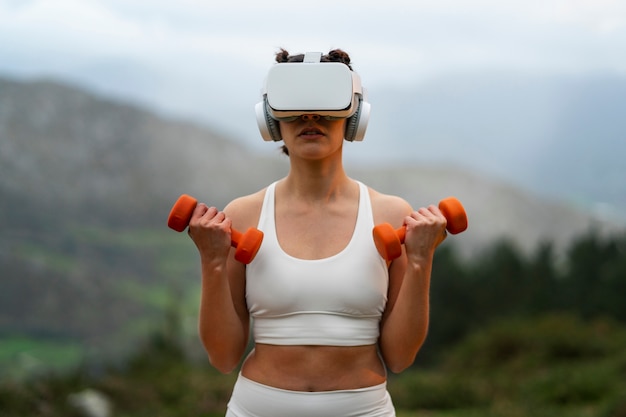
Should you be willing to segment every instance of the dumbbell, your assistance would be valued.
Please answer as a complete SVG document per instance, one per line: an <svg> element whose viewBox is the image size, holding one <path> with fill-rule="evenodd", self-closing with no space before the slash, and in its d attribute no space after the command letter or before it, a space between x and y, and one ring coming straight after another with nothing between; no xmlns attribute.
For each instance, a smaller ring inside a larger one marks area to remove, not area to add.
<svg viewBox="0 0 626 417"><path fill-rule="evenodd" d="M400 256L402 252L401 246L404 242L406 234L406 226L395 229L388 223L384 223L374 227L373 232L374 241L377 249L381 256L388 261L390 261ZM440 201L438 207L447 221L446 230L452 234L457 234L466 230L468 224L466 212L460 201L453 197L449 197Z"/></svg>
<svg viewBox="0 0 626 417"><path fill-rule="evenodd" d="M235 259L245 264L249 264L253 260L259 249L263 238L263 232L255 228L251 227L244 234L231 228L231 246L236 248L235 255ZM197 204L197 200L189 195L183 194L178 199L173 206L170 212L167 223L170 228L178 232L184 231L188 226L193 212Z"/></svg>

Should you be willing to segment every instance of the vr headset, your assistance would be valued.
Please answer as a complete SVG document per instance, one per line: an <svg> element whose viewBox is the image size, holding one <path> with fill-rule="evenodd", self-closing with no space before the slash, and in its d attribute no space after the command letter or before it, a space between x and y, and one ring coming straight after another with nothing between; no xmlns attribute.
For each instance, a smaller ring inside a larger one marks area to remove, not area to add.
<svg viewBox="0 0 626 417"><path fill-rule="evenodd" d="M267 141L282 141L278 121L292 121L304 114L315 114L328 119L347 119L344 138L349 141L361 141L364 137L370 114L370 104L364 99L364 90L361 85L360 77L345 64L336 62L320 62L322 52L307 52L302 63L278 63L271 68L266 78L262 93L263 100L255 106L257 122L262 138Z"/></svg>

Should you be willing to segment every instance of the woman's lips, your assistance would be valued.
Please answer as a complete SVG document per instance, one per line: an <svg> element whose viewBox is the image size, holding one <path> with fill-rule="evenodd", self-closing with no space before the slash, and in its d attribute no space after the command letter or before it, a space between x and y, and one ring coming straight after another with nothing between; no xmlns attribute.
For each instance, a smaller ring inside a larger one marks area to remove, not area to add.
<svg viewBox="0 0 626 417"><path fill-rule="evenodd" d="M312 127L309 127L302 129L299 134L299 136L306 136L311 137L323 135L323 132L319 129Z"/></svg>

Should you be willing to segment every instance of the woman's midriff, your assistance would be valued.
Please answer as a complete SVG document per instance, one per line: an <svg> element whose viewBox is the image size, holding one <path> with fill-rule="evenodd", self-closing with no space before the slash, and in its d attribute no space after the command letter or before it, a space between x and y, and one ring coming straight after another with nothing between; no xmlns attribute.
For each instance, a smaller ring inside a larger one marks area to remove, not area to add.
<svg viewBox="0 0 626 417"><path fill-rule="evenodd" d="M381 384L386 381L386 372L378 353L376 345L347 347L329 346L285 346L262 344L258 344L245 361L242 368L242 376L265 385L288 390L313 392L364 388Z"/></svg>

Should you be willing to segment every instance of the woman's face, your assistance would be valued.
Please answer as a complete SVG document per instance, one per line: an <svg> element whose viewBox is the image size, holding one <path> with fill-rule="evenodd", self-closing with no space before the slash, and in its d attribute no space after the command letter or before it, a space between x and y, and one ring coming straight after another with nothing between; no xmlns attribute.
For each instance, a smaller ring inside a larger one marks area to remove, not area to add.
<svg viewBox="0 0 626 417"><path fill-rule="evenodd" d="M288 150L290 155L297 155L301 157L312 158L322 158L341 149L344 137L346 119L340 119L328 120L315 114L305 114L293 121L279 121L280 130L284 143Z"/></svg>

